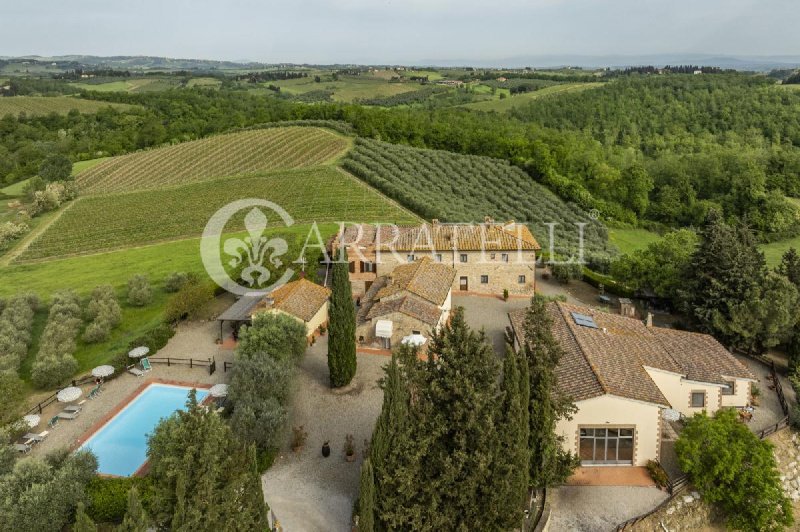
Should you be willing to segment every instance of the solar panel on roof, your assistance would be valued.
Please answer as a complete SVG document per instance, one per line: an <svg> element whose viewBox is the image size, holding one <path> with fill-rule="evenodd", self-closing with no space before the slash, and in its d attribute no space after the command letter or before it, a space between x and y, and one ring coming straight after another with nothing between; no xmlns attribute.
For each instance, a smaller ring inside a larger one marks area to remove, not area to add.
<svg viewBox="0 0 800 532"><path fill-rule="evenodd" d="M587 315L575 312L570 312L576 324L587 327L597 329L598 327L596 323L592 317Z"/></svg>

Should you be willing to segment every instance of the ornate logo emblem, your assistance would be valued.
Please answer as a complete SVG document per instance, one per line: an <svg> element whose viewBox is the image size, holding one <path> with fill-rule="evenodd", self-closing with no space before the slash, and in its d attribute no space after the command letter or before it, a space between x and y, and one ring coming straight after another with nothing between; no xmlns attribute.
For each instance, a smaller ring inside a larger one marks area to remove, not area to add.
<svg viewBox="0 0 800 532"><path fill-rule="evenodd" d="M204 230L200 246L201 257L205 268L210 277L220 286L230 292L240 295L256 291L269 291L286 283L295 274L291 268L287 268L277 280L268 285L277 270L283 266L285 262L280 258L289 251L287 242L281 237L268 238L264 233L269 224L269 219L260 207L265 207L277 215L275 219L283 224L273 227L289 227L295 222L286 211L275 203L263 199L252 198L230 202L220 209L211 217ZM249 208L244 220L247 235L242 238L234 235L223 240L223 233L226 225L235 214Z"/></svg>

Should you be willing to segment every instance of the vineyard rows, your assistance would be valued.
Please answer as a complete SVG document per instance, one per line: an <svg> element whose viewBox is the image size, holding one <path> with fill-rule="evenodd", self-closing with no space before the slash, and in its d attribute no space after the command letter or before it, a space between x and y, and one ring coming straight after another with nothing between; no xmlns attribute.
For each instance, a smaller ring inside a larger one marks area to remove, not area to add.
<svg viewBox="0 0 800 532"><path fill-rule="evenodd" d="M66 114L74 109L82 113L94 113L104 107L114 107L121 110L132 107L125 104L114 104L106 102L87 100L68 96L50 97L24 96L15 96L13 97L0 97L0 117L10 114L16 116L23 112L27 115L46 115L52 113Z"/></svg>
<svg viewBox="0 0 800 532"><path fill-rule="evenodd" d="M521 170L502 161L484 157L460 155L443 151L425 150L365 139L358 139L354 148L344 160L343 165L347 170L414 212L427 219L437 218L449 222L480 222L486 214L497 220L514 220L528 224L545 250L549 244L549 227L543 224L555 222L555 249L557 253L574 252L578 247L579 233L575 223L585 223L585 247L587 254L598 258L607 256L610 252L607 229L576 205L565 202Z"/></svg>
<svg viewBox="0 0 800 532"><path fill-rule="evenodd" d="M221 207L232 201L247 198L262 198L275 202L286 210L297 223L350 221L413 223L416 217L351 176L332 167L284 171L263 175L210 181L157 191L142 191L123 194L82 197L31 244L18 260L25 261L66 255L90 253L148 244L159 241L199 236L211 216ZM242 230L244 212L240 212L225 228L231 231ZM273 215L270 223L277 223L277 217Z"/></svg>
<svg viewBox="0 0 800 532"><path fill-rule="evenodd" d="M110 193L149 189L200 182L223 177L275 170L307 167L333 160L348 148L348 139L324 129L307 127L287 127L244 131L111 158L79 174L76 178L84 193Z"/></svg>

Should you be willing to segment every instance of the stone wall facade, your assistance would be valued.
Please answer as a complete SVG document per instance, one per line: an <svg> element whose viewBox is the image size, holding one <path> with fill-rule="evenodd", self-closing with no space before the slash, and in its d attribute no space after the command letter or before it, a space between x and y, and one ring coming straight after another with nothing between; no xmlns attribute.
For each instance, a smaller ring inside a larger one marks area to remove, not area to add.
<svg viewBox="0 0 800 532"><path fill-rule="evenodd" d="M516 252L451 251L442 253L404 254L379 253L376 257L377 276L387 275L398 266L429 255L436 261L452 267L458 272L452 286L453 292L471 292L501 295L504 289L515 295L533 295L535 288L535 267L536 255L534 251Z"/></svg>

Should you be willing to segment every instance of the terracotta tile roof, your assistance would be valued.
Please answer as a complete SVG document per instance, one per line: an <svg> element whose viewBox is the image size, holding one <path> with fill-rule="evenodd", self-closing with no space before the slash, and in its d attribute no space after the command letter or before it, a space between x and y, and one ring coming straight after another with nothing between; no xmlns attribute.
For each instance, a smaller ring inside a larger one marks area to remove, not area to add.
<svg viewBox="0 0 800 532"><path fill-rule="evenodd" d="M417 319L434 327L438 324L440 318L442 313L441 309L436 305L412 296L404 296L402 297L374 302L366 314L366 319L370 320L382 317L394 312L402 313Z"/></svg>
<svg viewBox="0 0 800 532"><path fill-rule="evenodd" d="M559 386L577 401L605 394L610 394L667 406L668 401L644 368L649 367L679 374L690 380L721 384L725 383L723 376L753 378L749 371L711 336L668 329L648 327L638 320L555 301L547 306L553 321L553 333L565 352L556 371ZM524 331L525 309L509 314L517 340L521 341ZM576 324L572 312L590 316L596 324L597 329Z"/></svg>
<svg viewBox="0 0 800 532"><path fill-rule="evenodd" d="M286 284L274 290L257 305L252 314L269 309L277 309L292 315L306 322L310 321L328 299L330 295L330 290L306 279L301 279Z"/></svg>
<svg viewBox="0 0 800 532"><path fill-rule="evenodd" d="M709 335L663 328L651 328L653 333L673 358L684 370L687 379L702 382L707 382L719 384L726 384L725 376L746 379L755 379L755 377L744 364L734 357L717 341Z"/></svg>
<svg viewBox="0 0 800 532"><path fill-rule="evenodd" d="M397 251L448 251L456 249L462 251L498 251L537 250L542 249L526 225L509 222L504 224L492 222L484 224L447 224L437 223L408 227L381 227L378 249L385 251L393 249Z"/></svg>
<svg viewBox="0 0 800 532"><path fill-rule="evenodd" d="M412 293L438 306L444 303L451 288L456 275L456 270L446 265L434 262L429 256L397 267L389 274L388 282L377 293L375 297L380 300L405 291Z"/></svg>

